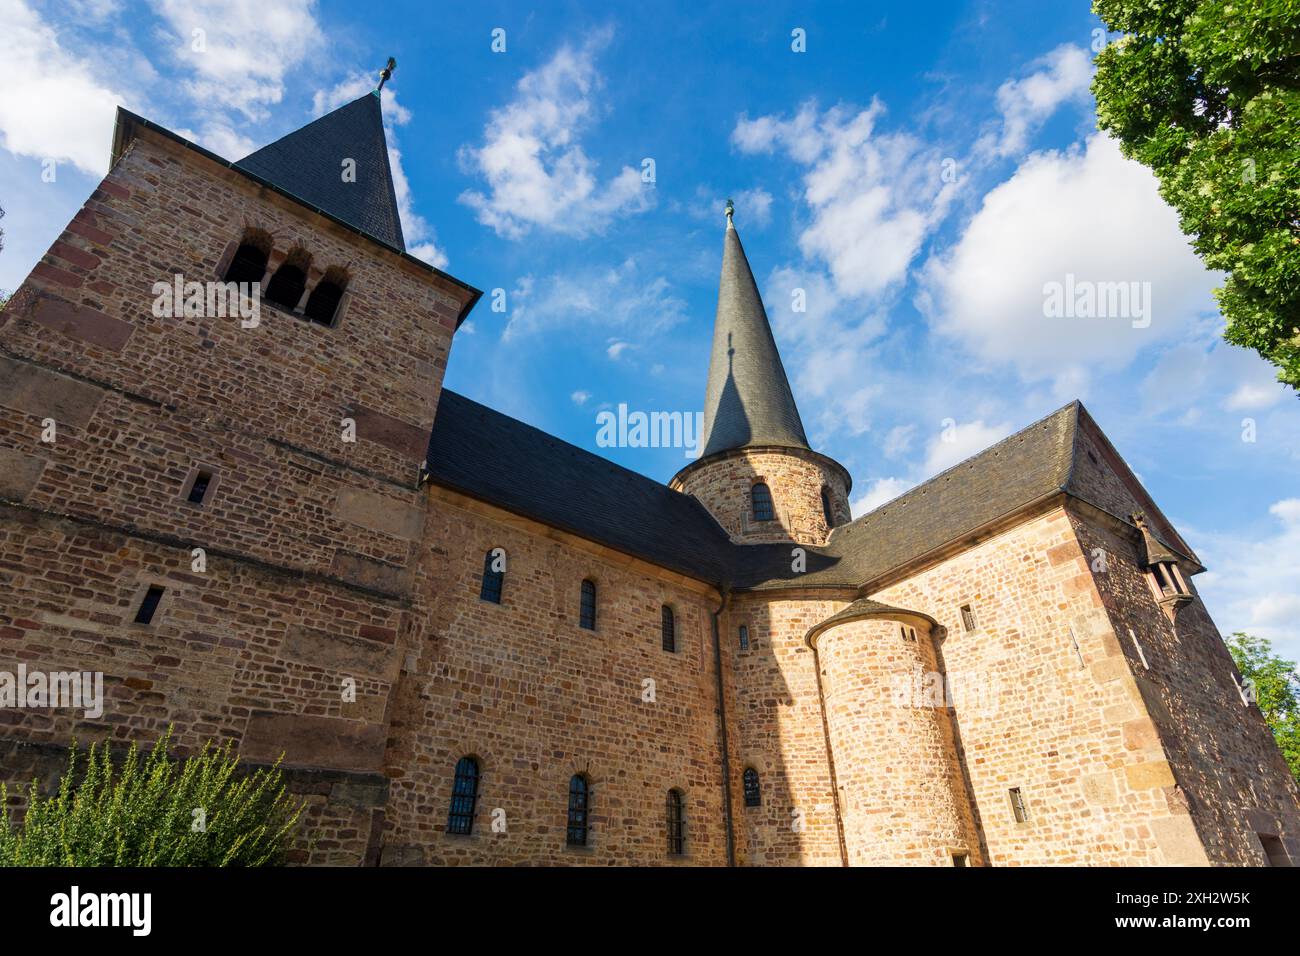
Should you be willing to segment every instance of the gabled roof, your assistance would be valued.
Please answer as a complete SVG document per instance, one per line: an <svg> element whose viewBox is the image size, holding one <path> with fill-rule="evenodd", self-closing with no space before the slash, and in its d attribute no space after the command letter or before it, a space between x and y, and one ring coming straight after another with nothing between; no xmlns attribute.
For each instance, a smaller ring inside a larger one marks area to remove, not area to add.
<svg viewBox="0 0 1300 956"><path fill-rule="evenodd" d="M728 450L758 446L809 447L801 420L755 281L737 232L728 215L720 284L704 410L702 458Z"/></svg>
<svg viewBox="0 0 1300 956"><path fill-rule="evenodd" d="M379 93L371 92L323 116L238 161L235 166L256 175L306 203L319 208L395 249L405 251L405 247L383 124ZM345 178L346 162L354 161L355 179Z"/></svg>
<svg viewBox="0 0 1300 956"><path fill-rule="evenodd" d="M697 500L445 389L441 397L429 447L429 475L432 482L708 583L738 589L794 587L858 588L922 560L1063 493L1107 510L1074 472L1084 429L1100 434L1080 403L1075 401L835 531L824 547L803 547L804 569L795 571L791 544L736 545ZM1128 522L1128 516L1111 513L1117 520ZM1182 555L1197 567L1194 555Z"/></svg>

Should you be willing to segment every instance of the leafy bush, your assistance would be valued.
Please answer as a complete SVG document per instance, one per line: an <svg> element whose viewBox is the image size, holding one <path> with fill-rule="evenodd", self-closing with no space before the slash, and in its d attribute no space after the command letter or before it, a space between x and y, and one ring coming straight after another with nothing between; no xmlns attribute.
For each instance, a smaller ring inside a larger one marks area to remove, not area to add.
<svg viewBox="0 0 1300 956"><path fill-rule="evenodd" d="M11 828L5 787L0 783L0 866L258 866L282 864L304 805L286 794L279 764L236 779L237 759L229 743L218 749L209 743L196 755L176 761L168 756L171 728L143 758L134 743L116 774L107 745L91 745L82 778L78 780L79 756L75 740L57 794L42 798L33 780L25 819L20 826Z"/></svg>

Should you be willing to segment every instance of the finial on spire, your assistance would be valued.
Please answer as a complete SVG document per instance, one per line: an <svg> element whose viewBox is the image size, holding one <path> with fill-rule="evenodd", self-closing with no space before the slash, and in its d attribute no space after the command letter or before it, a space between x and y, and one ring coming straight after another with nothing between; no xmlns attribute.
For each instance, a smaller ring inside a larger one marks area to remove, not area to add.
<svg viewBox="0 0 1300 956"><path fill-rule="evenodd" d="M727 223L727 229L734 229L733 219L734 213L734 203L729 197L726 201L725 212Z"/></svg>
<svg viewBox="0 0 1300 956"><path fill-rule="evenodd" d="M396 59L390 56L387 61L385 68L379 72L380 81L375 91L377 93L381 92L384 85L390 78L396 67Z"/></svg>

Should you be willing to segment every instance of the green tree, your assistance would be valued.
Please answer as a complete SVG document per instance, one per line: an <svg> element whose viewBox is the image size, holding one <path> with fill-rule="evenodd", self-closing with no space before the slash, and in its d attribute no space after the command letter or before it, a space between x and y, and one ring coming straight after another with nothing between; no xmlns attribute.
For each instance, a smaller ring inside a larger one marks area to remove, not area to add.
<svg viewBox="0 0 1300 956"><path fill-rule="evenodd" d="M1300 679L1295 662L1286 660L1274 654L1270 642L1266 639L1253 637L1241 632L1235 632L1226 642L1229 650L1268 725L1272 730L1285 759L1296 778L1300 781Z"/></svg>
<svg viewBox="0 0 1300 956"><path fill-rule="evenodd" d="M91 747L82 771L75 742L57 793L42 798L33 780L27 810L21 825L11 828L5 787L0 783L0 866L262 866L283 863L303 806L286 794L279 765L242 776L236 774L238 760L228 743L219 749L207 744L199 754L179 760L168 757L171 728L143 758L133 742L120 770L116 772L107 746Z"/></svg>
<svg viewBox="0 0 1300 956"><path fill-rule="evenodd" d="M1300 4L1293 0L1094 0L1093 9L1110 30L1125 34L1099 52L1093 85L1100 127L1116 137L1124 154L1149 166L1157 176L1163 198L1177 211L1183 231L1209 267L1228 273L1225 283L1216 293L1228 342L1254 349L1279 368L1279 380L1300 389Z"/></svg>

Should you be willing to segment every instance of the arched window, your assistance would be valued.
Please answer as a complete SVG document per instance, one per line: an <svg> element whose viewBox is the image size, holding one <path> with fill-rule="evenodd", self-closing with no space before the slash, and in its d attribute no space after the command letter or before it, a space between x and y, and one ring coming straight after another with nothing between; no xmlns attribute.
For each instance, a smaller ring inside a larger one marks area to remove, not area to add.
<svg viewBox="0 0 1300 956"><path fill-rule="evenodd" d="M306 319L316 323L328 326L333 324L347 284L347 276L343 270L331 266L313 289L305 304L303 314Z"/></svg>
<svg viewBox="0 0 1300 956"><path fill-rule="evenodd" d="M830 493L827 487L823 486L821 490L821 501L826 525L828 529L835 527Z"/></svg>
<svg viewBox="0 0 1300 956"><path fill-rule="evenodd" d="M290 311L296 308L306 288L307 269L310 265L310 256L300 249L294 249L276 270L267 284L265 295L267 300Z"/></svg>
<svg viewBox="0 0 1300 956"><path fill-rule="evenodd" d="M683 795L679 790L673 789L667 792L666 811L668 850L669 855L683 855L685 844L685 813Z"/></svg>
<svg viewBox="0 0 1300 956"><path fill-rule="evenodd" d="M750 641L748 629L746 625L739 625L739 647L741 651L748 651L750 648Z"/></svg>
<svg viewBox="0 0 1300 956"><path fill-rule="evenodd" d="M582 581L581 592L580 615L580 626L585 629L594 630L596 626L596 584L589 579Z"/></svg>
<svg viewBox="0 0 1300 956"><path fill-rule="evenodd" d="M587 845L590 792L589 781L582 774L575 774L570 779L566 840L568 846L583 846Z"/></svg>
<svg viewBox="0 0 1300 956"><path fill-rule="evenodd" d="M675 623L673 609L668 605L663 605L661 618L662 650L672 653L676 651L675 630Z"/></svg>
<svg viewBox="0 0 1300 956"><path fill-rule="evenodd" d="M479 764L473 757L464 756L456 764L452 798L447 827L447 833L468 835L472 832L479 779Z"/></svg>
<svg viewBox="0 0 1300 956"><path fill-rule="evenodd" d="M480 593L480 600L500 604L502 600L502 589L505 571L505 550L500 548L492 548L485 554Z"/></svg>
<svg viewBox="0 0 1300 956"><path fill-rule="evenodd" d="M757 807L761 805L761 792L758 771L752 767L747 767L743 773L743 791L745 807Z"/></svg>
<svg viewBox="0 0 1300 956"><path fill-rule="evenodd" d="M766 484L760 482L754 485L751 490L752 513L755 521L770 521L774 519L773 506L770 490Z"/></svg>
<svg viewBox="0 0 1300 956"><path fill-rule="evenodd" d="M251 228L246 230L237 249L228 266L223 281L255 285L260 283L266 271L269 255L272 247L269 235L261 230Z"/></svg>

